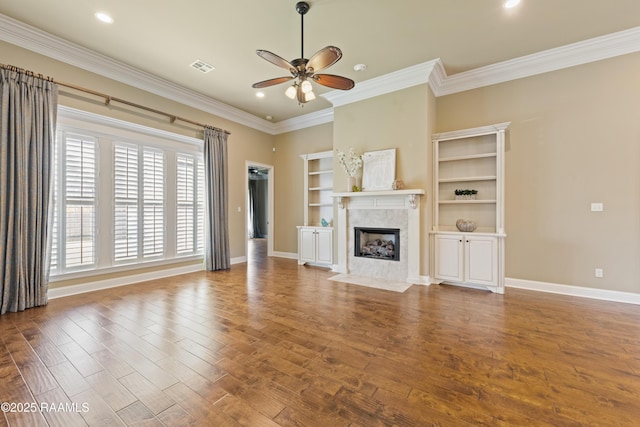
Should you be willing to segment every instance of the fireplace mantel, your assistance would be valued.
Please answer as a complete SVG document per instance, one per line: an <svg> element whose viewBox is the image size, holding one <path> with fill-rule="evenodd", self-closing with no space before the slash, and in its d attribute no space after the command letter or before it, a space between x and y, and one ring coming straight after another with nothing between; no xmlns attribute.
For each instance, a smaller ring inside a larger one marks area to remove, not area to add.
<svg viewBox="0 0 640 427"><path fill-rule="evenodd" d="M387 196L410 195L412 194L417 195L421 195L425 194L425 190L421 189L405 189L401 190L392 190L370 191L348 192L333 193L332 196L335 197L370 197Z"/></svg>
<svg viewBox="0 0 640 427"><path fill-rule="evenodd" d="M391 276L410 283L420 283L420 244L421 198L426 192L422 189L405 189L399 190L348 192L338 192L332 194L338 205L337 231L338 255L338 263L334 267L334 271L341 273L362 275L364 269L370 277L378 279L387 279ZM399 228L405 240L400 246L406 251L406 258L401 256L400 265L372 264L370 268L360 265L364 260L357 260L351 255L353 243L353 226ZM378 222L389 217L395 224L376 223L376 224L361 223L363 216L376 217ZM399 218L403 218L399 224Z"/></svg>
<svg viewBox="0 0 640 427"><path fill-rule="evenodd" d="M393 208L394 200L403 203L405 199L411 208L415 209L417 205L418 196L426 194L423 189L408 189L404 190L365 191L359 192L349 192L333 193L332 195L336 200L340 209L345 209L344 198L358 200L360 204L371 204L371 207Z"/></svg>

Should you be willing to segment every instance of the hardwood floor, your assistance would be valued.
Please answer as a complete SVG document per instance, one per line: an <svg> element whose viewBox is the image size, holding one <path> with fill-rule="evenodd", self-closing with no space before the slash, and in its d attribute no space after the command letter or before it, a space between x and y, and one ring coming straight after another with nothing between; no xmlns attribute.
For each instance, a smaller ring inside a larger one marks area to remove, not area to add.
<svg viewBox="0 0 640 427"><path fill-rule="evenodd" d="M32 412L4 412L0 426L97 426L120 425L153 426L463 426L468 425L637 426L640 419L640 306L508 289L505 295L449 286L413 286L403 294L328 281L331 271L300 266L293 260L253 256L248 264L239 264L224 272L203 272L54 300L45 307L0 316L0 401L31 405Z"/></svg>

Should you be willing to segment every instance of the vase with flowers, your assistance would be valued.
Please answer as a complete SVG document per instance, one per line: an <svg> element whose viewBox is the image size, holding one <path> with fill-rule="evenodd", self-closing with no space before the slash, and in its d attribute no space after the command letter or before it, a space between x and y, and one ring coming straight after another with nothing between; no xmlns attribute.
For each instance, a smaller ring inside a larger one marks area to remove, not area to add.
<svg viewBox="0 0 640 427"><path fill-rule="evenodd" d="M356 154L352 146L350 147L348 153L346 153L338 149L336 149L337 158L339 163L343 168L349 178L349 191L361 191L360 185L357 182L357 176L359 171L362 167L363 163L362 155Z"/></svg>

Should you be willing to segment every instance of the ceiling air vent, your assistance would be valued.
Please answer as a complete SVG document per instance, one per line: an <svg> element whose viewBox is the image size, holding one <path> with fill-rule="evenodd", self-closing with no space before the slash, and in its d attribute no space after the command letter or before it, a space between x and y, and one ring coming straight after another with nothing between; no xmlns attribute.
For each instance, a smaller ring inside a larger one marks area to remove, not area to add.
<svg viewBox="0 0 640 427"><path fill-rule="evenodd" d="M211 65L201 60L197 60L191 64L189 65L193 68L203 73L207 73L215 68Z"/></svg>

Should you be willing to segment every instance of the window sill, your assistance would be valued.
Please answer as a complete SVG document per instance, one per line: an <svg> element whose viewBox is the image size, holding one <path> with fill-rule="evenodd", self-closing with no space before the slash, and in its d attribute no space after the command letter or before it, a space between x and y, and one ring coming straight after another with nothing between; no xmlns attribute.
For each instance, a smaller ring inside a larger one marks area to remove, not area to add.
<svg viewBox="0 0 640 427"><path fill-rule="evenodd" d="M49 280L50 283L60 282L74 279L87 278L109 274L140 270L150 268L173 265L193 261L203 261L205 255L201 254L171 258L173 259L161 259L139 263L127 264L84 270L69 272L61 274L51 274Z"/></svg>

